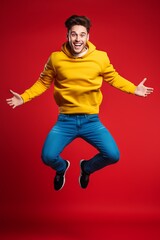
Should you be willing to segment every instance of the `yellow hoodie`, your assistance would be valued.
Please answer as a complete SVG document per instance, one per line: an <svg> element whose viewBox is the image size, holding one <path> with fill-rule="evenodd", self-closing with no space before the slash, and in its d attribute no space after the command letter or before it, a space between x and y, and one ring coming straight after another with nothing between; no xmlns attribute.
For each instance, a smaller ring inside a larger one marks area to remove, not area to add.
<svg viewBox="0 0 160 240"><path fill-rule="evenodd" d="M56 102L59 107L59 113L70 114L82 113L87 114L97 114L99 111L99 107L102 101L102 94L100 89L102 84L103 80L107 82L111 85L125 92L134 94L136 87L134 84L120 76L115 70L111 64L107 55L106 52L97 50L95 46L91 42L87 41L88 48L88 52L84 56L80 57L74 57L69 51L67 47L67 43L63 43L61 51L53 52L49 58L39 78L33 85L33 86L26 90L21 96L23 99L24 103L40 95L50 87L53 82L54 84L54 97Z"/></svg>

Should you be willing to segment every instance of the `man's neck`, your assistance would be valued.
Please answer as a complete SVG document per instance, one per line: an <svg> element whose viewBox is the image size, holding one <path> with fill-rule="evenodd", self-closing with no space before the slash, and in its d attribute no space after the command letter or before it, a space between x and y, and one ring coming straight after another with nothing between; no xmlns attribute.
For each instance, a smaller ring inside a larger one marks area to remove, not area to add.
<svg viewBox="0 0 160 240"><path fill-rule="evenodd" d="M85 47L84 51L80 53L73 53L71 54L75 57L81 57L85 55L88 51L88 49L89 48Z"/></svg>

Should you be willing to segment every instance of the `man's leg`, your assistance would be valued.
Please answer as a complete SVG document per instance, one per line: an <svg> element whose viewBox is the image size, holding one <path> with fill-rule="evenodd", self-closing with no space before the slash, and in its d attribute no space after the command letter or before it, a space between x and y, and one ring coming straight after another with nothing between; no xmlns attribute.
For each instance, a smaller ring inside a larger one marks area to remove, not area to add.
<svg viewBox="0 0 160 240"><path fill-rule="evenodd" d="M76 136L76 132L72 129L74 129L74 122L72 123L69 118L69 121L67 117L67 116L63 114L60 114L56 123L49 133L45 141L42 151L42 159L45 164L49 166L55 170L59 172L63 171L65 168L65 163L63 159L62 159L60 155L64 148L72 141L73 141Z"/></svg>
<svg viewBox="0 0 160 240"><path fill-rule="evenodd" d="M56 175L54 179L54 186L55 190L60 190L63 186L65 182L65 173L69 166L69 161L67 161L61 158L60 154L63 150L75 137L75 131L73 131L73 123L67 121L67 117L64 115L59 115L58 120L54 127L52 128L47 137L43 147L42 154L42 159L45 164L56 170Z"/></svg>
<svg viewBox="0 0 160 240"><path fill-rule="evenodd" d="M80 166L81 166L81 170L80 183L81 187L86 188L88 184L89 180L89 175L94 172L118 161L120 156L118 148L112 136L108 130L106 128L100 121L98 117L98 115L91 115L89 116L88 117L88 123L83 126L83 129L81 137L96 148L99 152L97 155L90 159L86 161L81 161Z"/></svg>
<svg viewBox="0 0 160 240"><path fill-rule="evenodd" d="M95 116L95 121L93 118L92 120L88 126L85 133L83 138L97 149L99 152L98 154L86 162L85 167L86 172L91 173L92 173L102 168L115 163L119 160L120 155L119 150L115 141L110 133L107 129L101 122L98 117L96 118Z"/></svg>

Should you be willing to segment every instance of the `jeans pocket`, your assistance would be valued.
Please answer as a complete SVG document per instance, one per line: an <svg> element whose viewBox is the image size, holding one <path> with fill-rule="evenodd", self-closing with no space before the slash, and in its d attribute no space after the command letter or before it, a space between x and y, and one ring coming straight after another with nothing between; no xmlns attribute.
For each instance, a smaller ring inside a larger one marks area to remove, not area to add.
<svg viewBox="0 0 160 240"><path fill-rule="evenodd" d="M68 115L64 114L59 114L58 117L58 121L62 121L63 122L67 120L68 119Z"/></svg>
<svg viewBox="0 0 160 240"><path fill-rule="evenodd" d="M89 122L92 122L99 121L99 117L98 114L91 114L87 115L87 118Z"/></svg>

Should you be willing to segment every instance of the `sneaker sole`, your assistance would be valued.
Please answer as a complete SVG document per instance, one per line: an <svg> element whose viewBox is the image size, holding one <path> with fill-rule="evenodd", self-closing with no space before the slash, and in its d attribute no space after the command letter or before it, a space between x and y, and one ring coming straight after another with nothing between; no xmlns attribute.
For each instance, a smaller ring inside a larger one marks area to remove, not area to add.
<svg viewBox="0 0 160 240"><path fill-rule="evenodd" d="M58 191L62 189L64 187L65 183L65 177L66 173L70 166L70 162L67 160L65 161L69 164L68 165L66 169L64 175L64 179L62 187L58 190Z"/></svg>
<svg viewBox="0 0 160 240"><path fill-rule="evenodd" d="M81 185L80 180L82 173L81 163L85 160L83 158L80 162L80 172L79 181L78 179L80 187L83 189Z"/></svg>

